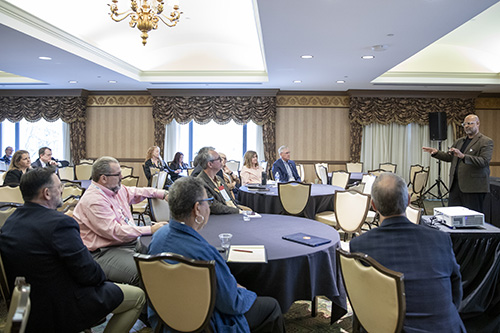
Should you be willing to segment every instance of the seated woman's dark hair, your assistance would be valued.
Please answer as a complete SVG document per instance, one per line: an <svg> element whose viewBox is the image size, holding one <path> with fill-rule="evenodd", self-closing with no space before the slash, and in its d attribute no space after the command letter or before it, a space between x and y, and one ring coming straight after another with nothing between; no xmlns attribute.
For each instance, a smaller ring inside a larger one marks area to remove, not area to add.
<svg viewBox="0 0 500 333"><path fill-rule="evenodd" d="M22 194L24 201L31 201L36 198L39 192L42 188L51 186L53 183L52 177L55 173L55 168L51 166L50 167L38 168L32 170L22 175L20 182L20 190Z"/></svg>
<svg viewBox="0 0 500 333"><path fill-rule="evenodd" d="M170 186L168 196L169 207L173 218L178 221L182 222L189 217L196 202L203 198L204 190L204 186L202 181L195 177L182 177L174 182L174 184Z"/></svg>

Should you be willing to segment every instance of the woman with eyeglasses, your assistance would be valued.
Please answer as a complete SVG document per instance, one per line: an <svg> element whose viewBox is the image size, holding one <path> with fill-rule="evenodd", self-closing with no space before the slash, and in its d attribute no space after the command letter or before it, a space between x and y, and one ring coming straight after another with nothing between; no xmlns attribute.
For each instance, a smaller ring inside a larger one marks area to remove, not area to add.
<svg viewBox="0 0 500 333"><path fill-rule="evenodd" d="M183 177L175 182L170 188L169 195L169 205L172 218L168 226L159 229L153 236L148 253L153 255L165 252L172 252L191 259L208 261L215 260L216 284L217 289L215 307L211 320L211 327L213 332L248 332L252 331L271 332L284 332L284 325L279 304L273 297L257 297L255 293L240 286L235 279L225 261L214 246L210 245L198 232L208 223L210 216L210 205L213 199L208 197L202 181L198 178L192 177ZM159 319L150 306L148 312L150 323L155 327Z"/></svg>
<svg viewBox="0 0 500 333"><path fill-rule="evenodd" d="M27 172L31 169L31 164L29 152L25 150L19 150L14 153L12 158L11 163L8 170L4 175L4 184L12 187L19 186L22 175Z"/></svg>

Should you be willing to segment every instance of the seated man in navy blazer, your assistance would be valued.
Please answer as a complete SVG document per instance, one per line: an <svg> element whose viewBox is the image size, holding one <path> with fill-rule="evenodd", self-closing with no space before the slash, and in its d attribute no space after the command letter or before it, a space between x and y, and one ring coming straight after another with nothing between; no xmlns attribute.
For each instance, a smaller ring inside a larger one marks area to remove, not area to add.
<svg viewBox="0 0 500 333"><path fill-rule="evenodd" d="M128 285L108 282L102 269L94 260L80 237L79 226L73 218L55 210L63 204L61 199L62 191L61 183L53 167L38 168L23 175L20 184L20 188L25 204L14 212L7 220L1 230L0 237L0 248L9 287L13 287L16 276L24 276L27 283L31 284L31 310L28 321L26 332L79 332L89 328L112 312L113 316L108 322L105 332L129 332L135 323L145 303L145 294L140 288Z"/></svg>
<svg viewBox="0 0 500 333"><path fill-rule="evenodd" d="M406 218L405 212L409 199L407 186L402 178L392 173L382 173L375 181L372 188L372 206L379 213L381 226L351 240L350 245L351 252L361 252L369 255L386 267L404 274L404 283L406 299L406 314L404 325L404 332L465 332L465 328L459 315L458 310L462 297L461 276L453 251L451 239L449 234L421 225L414 224Z"/></svg>
<svg viewBox="0 0 500 333"><path fill-rule="evenodd" d="M274 162L272 169L272 174L276 181L285 182L294 181L301 182L301 178L298 174L296 166L294 162L290 158L290 149L286 146L282 146L277 150L281 158Z"/></svg>

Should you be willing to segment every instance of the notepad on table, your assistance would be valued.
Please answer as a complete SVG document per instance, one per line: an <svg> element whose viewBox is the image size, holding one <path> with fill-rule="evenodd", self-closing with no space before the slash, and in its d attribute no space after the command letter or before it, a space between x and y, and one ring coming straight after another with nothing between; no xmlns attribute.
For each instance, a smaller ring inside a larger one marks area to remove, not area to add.
<svg viewBox="0 0 500 333"><path fill-rule="evenodd" d="M227 262L256 263L267 263L267 258L265 249L264 245L232 245L230 247Z"/></svg>
<svg viewBox="0 0 500 333"><path fill-rule="evenodd" d="M331 242L331 240L329 239L319 237L303 233L296 233L294 234L286 235L282 237L283 239L294 242L309 246L314 247L326 244Z"/></svg>

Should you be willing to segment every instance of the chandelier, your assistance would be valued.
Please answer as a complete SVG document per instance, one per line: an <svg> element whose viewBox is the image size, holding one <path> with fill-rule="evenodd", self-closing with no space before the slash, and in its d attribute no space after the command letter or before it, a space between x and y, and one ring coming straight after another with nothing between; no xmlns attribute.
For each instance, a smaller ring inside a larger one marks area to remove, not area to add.
<svg viewBox="0 0 500 333"><path fill-rule="evenodd" d="M149 31L157 29L159 20L169 27L176 26L182 13L179 11L179 7L177 4L173 5L173 11L171 12L169 17L162 14L164 9L164 0L138 0L142 4L138 7L138 1L134 0L131 0L131 9L125 12L121 13L118 12L118 0L112 0L113 4L109 4L110 8L110 16L114 21L119 22L130 16L129 26L133 28L137 27L142 32L141 36L143 45L146 46Z"/></svg>

